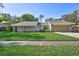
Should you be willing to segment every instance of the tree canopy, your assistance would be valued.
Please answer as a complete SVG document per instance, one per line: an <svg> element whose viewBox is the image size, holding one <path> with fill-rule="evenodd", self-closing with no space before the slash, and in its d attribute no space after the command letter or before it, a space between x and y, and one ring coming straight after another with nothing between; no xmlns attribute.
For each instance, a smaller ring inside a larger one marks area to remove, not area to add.
<svg viewBox="0 0 79 59"><path fill-rule="evenodd" d="M21 20L24 21L37 21L38 19L33 16L34 15L28 14L24 14L21 16Z"/></svg>
<svg viewBox="0 0 79 59"><path fill-rule="evenodd" d="M3 8L4 8L4 6L1 2L0 4L0 7Z"/></svg>
<svg viewBox="0 0 79 59"><path fill-rule="evenodd" d="M67 14L66 14L61 17L61 20L70 21L71 22L75 22L79 21L79 15L78 17L79 13L78 15L79 10L76 10L71 13Z"/></svg>
<svg viewBox="0 0 79 59"><path fill-rule="evenodd" d="M48 18L45 20L46 22L53 21L53 18L51 17L49 18Z"/></svg>

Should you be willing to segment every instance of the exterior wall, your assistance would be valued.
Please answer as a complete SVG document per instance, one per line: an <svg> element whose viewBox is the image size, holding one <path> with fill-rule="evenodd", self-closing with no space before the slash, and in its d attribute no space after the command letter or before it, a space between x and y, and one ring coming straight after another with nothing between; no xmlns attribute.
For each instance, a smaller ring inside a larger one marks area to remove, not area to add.
<svg viewBox="0 0 79 59"><path fill-rule="evenodd" d="M10 25L7 23L3 24L0 24L0 27L8 27Z"/></svg>
<svg viewBox="0 0 79 59"><path fill-rule="evenodd" d="M72 31L72 27L69 25L52 25L51 31L62 32L67 32Z"/></svg>
<svg viewBox="0 0 79 59"><path fill-rule="evenodd" d="M35 26L27 26L29 27L24 27L24 31L34 31L35 30Z"/></svg>
<svg viewBox="0 0 79 59"><path fill-rule="evenodd" d="M74 30L71 31L75 32L79 32L79 24L77 25L72 25L72 29Z"/></svg>
<svg viewBox="0 0 79 59"><path fill-rule="evenodd" d="M79 32L79 27L74 27L73 30L73 32Z"/></svg>
<svg viewBox="0 0 79 59"><path fill-rule="evenodd" d="M18 26L17 28L17 32L23 32L33 30L36 28L33 26L23 26L25 27L21 26Z"/></svg>
<svg viewBox="0 0 79 59"><path fill-rule="evenodd" d="M23 32L24 31L24 27L17 27L17 32Z"/></svg>
<svg viewBox="0 0 79 59"><path fill-rule="evenodd" d="M8 24L10 23L0 23L0 31L5 30L7 30L10 25Z"/></svg>
<svg viewBox="0 0 79 59"><path fill-rule="evenodd" d="M47 31L51 31L51 24L45 23L46 24L42 24L43 29Z"/></svg>
<svg viewBox="0 0 79 59"><path fill-rule="evenodd" d="M79 32L79 27L78 28L77 26L76 31Z"/></svg>

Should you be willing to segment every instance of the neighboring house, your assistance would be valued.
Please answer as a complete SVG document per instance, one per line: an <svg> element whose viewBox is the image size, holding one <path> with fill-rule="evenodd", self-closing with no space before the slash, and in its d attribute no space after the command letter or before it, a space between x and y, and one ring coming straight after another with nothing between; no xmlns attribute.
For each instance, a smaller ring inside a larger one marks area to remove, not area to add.
<svg viewBox="0 0 79 59"><path fill-rule="evenodd" d="M0 22L0 30L6 30L6 29L9 25L9 23L5 21L1 21L3 22Z"/></svg>
<svg viewBox="0 0 79 59"><path fill-rule="evenodd" d="M14 24L11 25L13 29L13 31L21 32L28 31L34 31L38 29L40 29L50 31L63 32L68 32L75 31L73 30L79 31L79 25L76 26L75 23L71 22L63 21L52 21L43 23L39 23L36 21L26 21L22 22Z"/></svg>
<svg viewBox="0 0 79 59"><path fill-rule="evenodd" d="M36 28L37 24L37 21L25 21L23 22L22 22L14 24L11 25L13 29L13 31L21 32L30 31L34 31L37 27Z"/></svg>

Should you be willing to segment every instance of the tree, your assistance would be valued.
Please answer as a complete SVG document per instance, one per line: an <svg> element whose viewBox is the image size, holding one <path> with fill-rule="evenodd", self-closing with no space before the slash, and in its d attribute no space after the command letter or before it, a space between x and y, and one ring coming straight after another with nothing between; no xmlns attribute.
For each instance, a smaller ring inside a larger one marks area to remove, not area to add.
<svg viewBox="0 0 79 59"><path fill-rule="evenodd" d="M3 17L0 17L0 22L5 21L7 21L7 19Z"/></svg>
<svg viewBox="0 0 79 59"><path fill-rule="evenodd" d="M77 24L79 21L79 10L75 10L74 13L75 17L75 21L73 21Z"/></svg>
<svg viewBox="0 0 79 59"><path fill-rule="evenodd" d="M4 13L0 13L0 16L4 21L10 21L11 16L9 15L11 14ZM5 19L6 20L4 20L4 19Z"/></svg>
<svg viewBox="0 0 79 59"><path fill-rule="evenodd" d="M11 14L4 13L0 13L0 23L2 21L6 21L11 24L16 23L17 23L19 18L18 17L14 15L14 16L9 15Z"/></svg>
<svg viewBox="0 0 79 59"><path fill-rule="evenodd" d="M37 21L37 20L33 15L29 14L24 14L21 16L21 20L24 21Z"/></svg>
<svg viewBox="0 0 79 59"><path fill-rule="evenodd" d="M4 8L4 6L1 2L0 4L0 7L3 8Z"/></svg>
<svg viewBox="0 0 79 59"><path fill-rule="evenodd" d="M61 19L62 20L68 21L69 20L69 16L71 15L68 14L66 14L62 16Z"/></svg>
<svg viewBox="0 0 79 59"><path fill-rule="evenodd" d="M75 16L75 21L74 19L75 25L76 26L77 26L79 22L79 10L76 10L73 12ZM74 31L77 32L77 29L76 31L77 27L75 27Z"/></svg>
<svg viewBox="0 0 79 59"><path fill-rule="evenodd" d="M77 18L77 15L73 13L71 13L69 17L69 21L76 23L75 22Z"/></svg>
<svg viewBox="0 0 79 59"><path fill-rule="evenodd" d="M0 7L3 8L4 8L4 6L1 2L0 4Z"/></svg>
<svg viewBox="0 0 79 59"><path fill-rule="evenodd" d="M15 14L14 16L11 16L11 22L14 23L18 23L19 21L18 22L19 18L19 16L18 18Z"/></svg>
<svg viewBox="0 0 79 59"><path fill-rule="evenodd" d="M77 19L77 15L74 11L73 13L63 15L61 18L61 20L70 21L71 22L75 22Z"/></svg>
<svg viewBox="0 0 79 59"><path fill-rule="evenodd" d="M5 20L7 19L3 17L3 13L0 13L1 18L0 16L0 22L4 20ZM4 8L4 6L1 2L0 4L0 7L3 8Z"/></svg>
<svg viewBox="0 0 79 59"><path fill-rule="evenodd" d="M38 22L37 25L38 30L40 31L42 26L40 22Z"/></svg>
<svg viewBox="0 0 79 59"><path fill-rule="evenodd" d="M48 18L45 20L46 22L53 21L53 18L51 17L49 18Z"/></svg>
<svg viewBox="0 0 79 59"><path fill-rule="evenodd" d="M42 18L44 18L44 15L41 14L39 17L39 21L43 22L42 21Z"/></svg>

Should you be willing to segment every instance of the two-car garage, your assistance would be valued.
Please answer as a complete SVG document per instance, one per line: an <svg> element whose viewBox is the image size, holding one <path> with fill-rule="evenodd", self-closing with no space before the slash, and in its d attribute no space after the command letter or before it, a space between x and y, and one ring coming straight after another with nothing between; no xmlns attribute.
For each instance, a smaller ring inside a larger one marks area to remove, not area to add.
<svg viewBox="0 0 79 59"><path fill-rule="evenodd" d="M60 20L56 21L53 21L49 22L51 30L51 31L56 32L71 32L73 30L72 25L76 24L75 23L62 20L58 21Z"/></svg>
<svg viewBox="0 0 79 59"><path fill-rule="evenodd" d="M68 32L72 30L71 25L53 25L51 26L52 30L52 31L59 32Z"/></svg>

